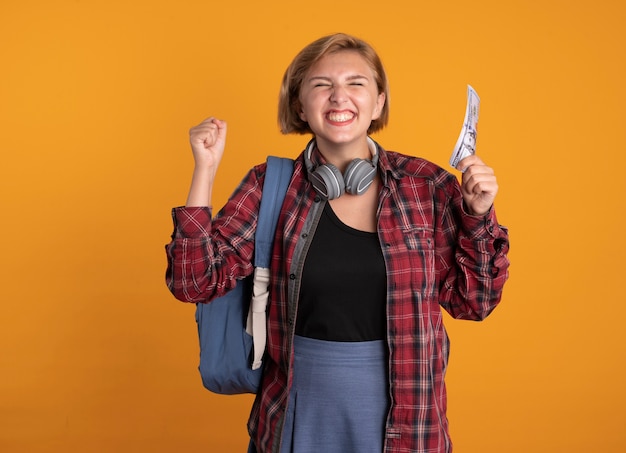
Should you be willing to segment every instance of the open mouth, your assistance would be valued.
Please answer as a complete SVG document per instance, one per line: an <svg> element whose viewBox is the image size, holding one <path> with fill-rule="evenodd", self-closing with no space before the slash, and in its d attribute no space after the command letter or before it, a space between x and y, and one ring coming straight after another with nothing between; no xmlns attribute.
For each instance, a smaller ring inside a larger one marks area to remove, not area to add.
<svg viewBox="0 0 626 453"><path fill-rule="evenodd" d="M334 123L345 123L350 121L354 119L356 115L352 112L348 111L337 112L334 111L327 113L326 117L330 121Z"/></svg>

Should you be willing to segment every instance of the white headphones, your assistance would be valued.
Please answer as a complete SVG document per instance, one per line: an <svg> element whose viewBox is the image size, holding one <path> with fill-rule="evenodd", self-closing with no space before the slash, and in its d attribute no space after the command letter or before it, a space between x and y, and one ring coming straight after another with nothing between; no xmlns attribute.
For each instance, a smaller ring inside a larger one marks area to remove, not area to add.
<svg viewBox="0 0 626 453"><path fill-rule="evenodd" d="M314 167L311 158L312 152L315 147L315 139L311 140L307 146L304 155L305 165L309 174L309 178L315 189L322 196L330 200L338 198L346 192L350 194L361 195L366 192L376 176L378 158L377 145L371 138L367 137L368 141L368 145L372 154L372 160L362 159L355 159L348 164L344 174L335 166L331 164L324 164Z"/></svg>

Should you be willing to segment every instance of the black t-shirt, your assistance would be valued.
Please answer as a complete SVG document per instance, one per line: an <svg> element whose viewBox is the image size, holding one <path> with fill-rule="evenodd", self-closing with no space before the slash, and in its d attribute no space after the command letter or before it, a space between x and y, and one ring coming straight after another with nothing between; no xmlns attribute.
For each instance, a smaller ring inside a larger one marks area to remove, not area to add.
<svg viewBox="0 0 626 453"><path fill-rule="evenodd" d="M385 264L377 234L354 229L341 222L327 202L305 261L298 311L296 334L307 337L332 341L364 341L384 339L386 330L386 279Z"/></svg>

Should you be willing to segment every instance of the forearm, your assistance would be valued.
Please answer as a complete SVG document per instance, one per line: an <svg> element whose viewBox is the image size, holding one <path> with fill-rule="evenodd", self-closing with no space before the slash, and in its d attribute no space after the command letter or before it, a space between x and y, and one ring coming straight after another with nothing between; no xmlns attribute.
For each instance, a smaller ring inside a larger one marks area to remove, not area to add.
<svg viewBox="0 0 626 453"><path fill-rule="evenodd" d="M172 211L174 226L171 242L166 246L168 265L166 280L170 291L180 300L192 302L205 302L222 295L236 285L236 280L250 274L253 270L254 236L256 225L256 215L260 202L262 182L259 182L257 171L251 171L240 184L224 207L213 218L211 208L204 206L189 206L176 208ZM191 183L190 199L196 189L202 190L204 197L209 187ZM196 182L200 182L205 175L200 174Z"/></svg>
<svg viewBox="0 0 626 453"><path fill-rule="evenodd" d="M509 241L506 229L498 225L493 208L487 215L479 219L466 217L464 221L468 223L459 231L455 244L450 246L444 253L448 257L439 261L450 263L450 267L441 270L440 303L452 316L459 319L481 320L491 313L500 301L504 284L508 277L508 269L509 263L507 256Z"/></svg>
<svg viewBox="0 0 626 453"><path fill-rule="evenodd" d="M166 245L167 262L166 281L168 288L177 299L187 302L207 302L217 296L222 295L236 284L237 279L250 273L252 265L250 259L253 252L252 242L246 242L238 249L224 239L226 237L236 239L238 234L231 230L224 229L223 234L213 230L214 225L210 209L205 207L181 207L173 209L174 230L171 242ZM216 229L221 229L217 224Z"/></svg>
<svg viewBox="0 0 626 453"><path fill-rule="evenodd" d="M186 203L186 207L206 207L211 206L212 191L216 172L213 168L209 168L204 166L195 166L193 174L191 184Z"/></svg>

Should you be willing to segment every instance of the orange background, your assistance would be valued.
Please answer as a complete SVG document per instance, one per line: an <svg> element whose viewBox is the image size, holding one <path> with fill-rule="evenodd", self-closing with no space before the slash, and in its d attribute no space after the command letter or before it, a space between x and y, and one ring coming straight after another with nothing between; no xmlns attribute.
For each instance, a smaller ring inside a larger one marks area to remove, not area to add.
<svg viewBox="0 0 626 453"><path fill-rule="evenodd" d="M275 122L278 87L284 69L298 50L320 35L342 30L368 39L383 56L391 81L391 124L377 138L385 148L423 156L446 167L464 116L466 85L471 84L482 98L478 152L497 171L501 188L497 203L499 219L511 229L511 275L501 306L482 324L446 320L452 341L451 365L448 377L451 429L459 453L512 452L621 452L626 450L625 334L626 298L624 291L624 204L626 9L618 0L578 1L371 1L351 2L235 1L4 0L0 6L0 122L2 222L0 342L0 452L243 452L247 443L245 428L251 397L218 397L203 390L196 367L198 356L193 307L174 301L164 286L165 255L163 249L171 231L170 207L184 203L192 168L186 131L207 116L216 115L229 121L229 138L214 202L221 205L248 168L271 154L296 156L308 138L280 136Z"/></svg>

